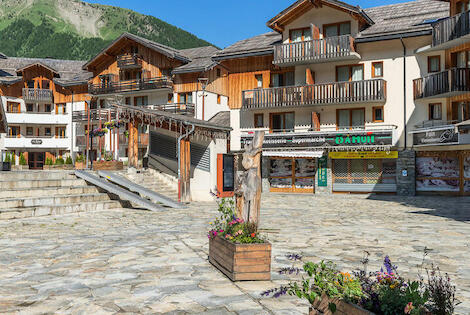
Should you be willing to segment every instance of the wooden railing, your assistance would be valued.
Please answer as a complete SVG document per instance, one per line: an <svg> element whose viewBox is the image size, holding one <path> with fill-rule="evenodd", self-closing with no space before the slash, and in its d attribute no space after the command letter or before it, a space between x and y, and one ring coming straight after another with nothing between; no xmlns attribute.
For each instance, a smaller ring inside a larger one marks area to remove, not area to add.
<svg viewBox="0 0 470 315"><path fill-rule="evenodd" d="M442 20L434 24L433 28L432 41L432 46L437 46L466 35L470 34L470 11L467 11L456 15Z"/></svg>
<svg viewBox="0 0 470 315"><path fill-rule="evenodd" d="M386 81L380 79L375 80L367 80L347 82L340 82L310 85L300 86L279 87L273 88L242 91L243 109L269 108L275 107L315 105L330 104L356 103L361 102L385 102L386 98Z"/></svg>
<svg viewBox="0 0 470 315"><path fill-rule="evenodd" d="M149 134L145 133L140 133L139 136L138 140L138 144L142 146L148 146L149 144ZM129 143L129 137L124 134L120 134L119 137L119 141L120 145L128 145Z"/></svg>
<svg viewBox="0 0 470 315"><path fill-rule="evenodd" d="M437 96L449 93L458 92L465 92L470 91L470 68L454 68L435 73L429 74L422 78L415 79L413 82L413 88L414 98L417 99Z"/></svg>
<svg viewBox="0 0 470 315"><path fill-rule="evenodd" d="M284 44L276 45L274 48L274 64L293 63L309 61L332 59L338 59L338 58L350 56L352 52L355 52L354 43L354 39L349 35L341 35L343 36L338 36L321 39Z"/></svg>
<svg viewBox="0 0 470 315"><path fill-rule="evenodd" d="M52 102L53 97L52 91L47 89L39 89L27 88L23 88L22 93L23 99L26 101L35 101Z"/></svg>
<svg viewBox="0 0 470 315"><path fill-rule="evenodd" d="M117 56L117 64L119 68L123 69L138 68L142 67L142 59L140 55L136 54L125 54Z"/></svg>
<svg viewBox="0 0 470 315"><path fill-rule="evenodd" d="M109 115L109 111L111 115L111 120L115 120L117 117L117 113L115 109L103 109L99 110L97 109L93 109L91 110L90 111L90 120L94 120L96 121L100 120L100 115L103 122L108 121ZM83 121L87 121L88 119L88 112L85 110L81 111L74 111L72 115L72 119L74 122Z"/></svg>
<svg viewBox="0 0 470 315"><path fill-rule="evenodd" d="M130 92L144 90L161 89L168 88L173 89L173 82L167 77L157 77L153 78L135 80L131 80L112 82L107 83L103 84L89 84L89 93L94 95L115 93Z"/></svg>
<svg viewBox="0 0 470 315"><path fill-rule="evenodd" d="M195 105L192 103L168 103L170 104L154 105L147 105L146 107L147 109L164 111L173 113L178 114L185 115L194 116L195 112Z"/></svg>

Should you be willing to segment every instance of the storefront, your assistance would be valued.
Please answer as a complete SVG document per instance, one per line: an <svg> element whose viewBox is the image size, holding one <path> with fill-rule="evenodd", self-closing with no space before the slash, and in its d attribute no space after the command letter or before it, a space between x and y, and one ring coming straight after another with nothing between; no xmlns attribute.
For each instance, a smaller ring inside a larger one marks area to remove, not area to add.
<svg viewBox="0 0 470 315"><path fill-rule="evenodd" d="M369 132L362 130L342 132L281 133L266 134L263 146L263 179L271 192L308 193L327 192L396 192L396 160L398 156L398 151L391 151L392 143L392 130L384 130ZM243 136L242 141L242 146L251 142L252 136Z"/></svg>

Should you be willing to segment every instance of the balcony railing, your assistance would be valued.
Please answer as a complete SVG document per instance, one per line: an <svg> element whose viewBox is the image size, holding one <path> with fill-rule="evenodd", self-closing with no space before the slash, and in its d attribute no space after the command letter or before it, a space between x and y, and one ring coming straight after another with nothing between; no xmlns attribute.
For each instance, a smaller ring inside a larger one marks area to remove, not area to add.
<svg viewBox="0 0 470 315"><path fill-rule="evenodd" d="M273 88L242 91L243 109L273 108L282 107L293 107L311 105L342 104L346 104L364 102L385 102L386 98L386 82L381 79L375 80L368 80L345 82L340 82L299 86L279 87Z"/></svg>
<svg viewBox="0 0 470 315"><path fill-rule="evenodd" d="M128 69L141 68L142 66L142 59L140 55L136 54L122 54L124 55L119 55L117 58L117 64L120 69Z"/></svg>
<svg viewBox="0 0 470 315"><path fill-rule="evenodd" d="M429 74L422 78L415 79L413 82L413 90L415 99L452 96L470 91L470 68L453 68L441 72Z"/></svg>
<svg viewBox="0 0 470 315"><path fill-rule="evenodd" d="M132 92L144 90L161 89L173 89L173 82L167 77L158 77L154 78L142 79L136 80L132 80L112 82L101 84L89 84L89 93L95 95L117 93Z"/></svg>
<svg viewBox="0 0 470 315"><path fill-rule="evenodd" d="M470 10L451 17L446 18L434 24L433 28L432 41L432 47L442 45L448 42L470 34Z"/></svg>
<svg viewBox="0 0 470 315"><path fill-rule="evenodd" d="M139 134L138 144L141 146L148 146L149 144L149 134L144 133L140 133L142 134ZM124 134L120 134L119 137L119 141L120 145L128 145L129 143L129 137Z"/></svg>
<svg viewBox="0 0 470 315"><path fill-rule="evenodd" d="M23 98L25 101L46 102L52 102L53 98L52 95L53 97L52 91L47 89L39 89L27 88L23 88L22 93Z"/></svg>
<svg viewBox="0 0 470 315"><path fill-rule="evenodd" d="M334 60L342 59L361 58L355 51L354 44L354 39L349 35L343 35L334 37L284 44L276 45L274 49L274 59L273 63L278 65L287 64L295 64L313 62L323 62L329 59Z"/></svg>
<svg viewBox="0 0 470 315"><path fill-rule="evenodd" d="M76 136L76 146L81 146L85 147L87 144L87 136L85 135L80 135ZM93 137L95 138L89 138L89 144L91 144L95 147L97 146L99 142L97 137Z"/></svg>
<svg viewBox="0 0 470 315"><path fill-rule="evenodd" d="M109 120L109 112L111 120L113 120L117 119L117 113L115 109L103 109L99 110L97 109L94 109L90 110L90 120L93 121L99 121L101 116L101 120L104 122ZM84 121L88 121L88 111L84 110L82 111L74 111L72 116L72 120L75 122Z"/></svg>
<svg viewBox="0 0 470 315"><path fill-rule="evenodd" d="M195 112L195 105L192 103L169 103L171 104L155 105L147 105L146 107L147 109L164 111L183 115L194 116Z"/></svg>

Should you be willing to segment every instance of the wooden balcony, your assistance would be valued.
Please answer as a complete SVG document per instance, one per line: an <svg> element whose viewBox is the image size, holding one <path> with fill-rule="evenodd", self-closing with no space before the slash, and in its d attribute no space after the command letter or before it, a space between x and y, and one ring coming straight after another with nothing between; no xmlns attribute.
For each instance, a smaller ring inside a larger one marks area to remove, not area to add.
<svg viewBox="0 0 470 315"><path fill-rule="evenodd" d="M415 79L413 82L413 91L415 99L434 98L448 97L470 92L470 68L453 68L447 70L427 75L423 78Z"/></svg>
<svg viewBox="0 0 470 315"><path fill-rule="evenodd" d="M90 120L93 121L99 121L101 116L101 118L102 122L105 122L109 120L109 113L112 121L113 120L117 119L117 113L115 109L103 109L99 110L97 109L93 109L91 110L90 111ZM72 115L72 118L73 122L81 122L88 121L88 111L84 110L82 111L74 111Z"/></svg>
<svg viewBox="0 0 470 315"><path fill-rule="evenodd" d="M242 92L243 109L260 109L264 108L297 107L315 105L341 104L364 103L369 102L378 103L382 103L386 101L386 81L380 79L375 80L367 80L347 82L340 82L310 85L300 86L278 87L274 88L250 90Z"/></svg>
<svg viewBox="0 0 470 315"><path fill-rule="evenodd" d="M170 78L166 77L154 77L156 78L151 78L135 80L130 80L113 82L102 84L89 84L89 93L93 95L100 95L118 93L133 92L146 90L163 89L173 89L173 83Z"/></svg>
<svg viewBox="0 0 470 315"><path fill-rule="evenodd" d="M352 60L361 58L359 54L355 51L354 40L350 35L342 35L344 36L339 36L307 41L284 44L274 46L274 59L273 63L280 66L289 66L299 64L303 64L323 62L342 60Z"/></svg>
<svg viewBox="0 0 470 315"><path fill-rule="evenodd" d="M24 88L23 87L22 94L23 98L25 101L36 102L48 102L52 103L53 99L53 94L51 90L45 89Z"/></svg>
<svg viewBox="0 0 470 315"><path fill-rule="evenodd" d="M163 111L182 115L186 115L194 117L195 113L195 105L192 103L168 103L170 104L156 105L147 105L146 107L147 109Z"/></svg>
<svg viewBox="0 0 470 315"><path fill-rule="evenodd" d="M120 69L138 69L142 67L142 59L140 55L136 54L125 54L117 56L117 64Z"/></svg>
<svg viewBox="0 0 470 315"><path fill-rule="evenodd" d="M443 19L434 24L433 28L432 41L432 47L439 47L443 49L461 44L466 39L470 38L470 10L456 15Z"/></svg>

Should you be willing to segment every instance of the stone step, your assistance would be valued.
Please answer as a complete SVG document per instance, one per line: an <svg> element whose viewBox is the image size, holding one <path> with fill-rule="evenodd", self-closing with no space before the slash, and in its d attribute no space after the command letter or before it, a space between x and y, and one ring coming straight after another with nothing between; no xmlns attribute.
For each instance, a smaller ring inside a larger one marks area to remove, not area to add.
<svg viewBox="0 0 470 315"><path fill-rule="evenodd" d="M88 194L99 193L99 189L94 186L70 186L68 187L48 187L35 189L27 188L12 190L4 190L0 191L0 199L11 198L28 198L35 197L52 196L69 195Z"/></svg>
<svg viewBox="0 0 470 315"><path fill-rule="evenodd" d="M4 172L0 172L0 181L26 180L50 180L71 179L75 178L73 171L30 171L18 171Z"/></svg>
<svg viewBox="0 0 470 315"><path fill-rule="evenodd" d="M55 187L83 186L86 185L85 181L81 179L77 179L76 177L73 179L55 179L33 180L20 180L0 181L0 190L29 189L27 188L34 189L38 188Z"/></svg>
<svg viewBox="0 0 470 315"><path fill-rule="evenodd" d="M111 201L97 202L86 202L70 204L66 205L50 206L45 206L22 208L0 209L0 220L16 219L23 218L41 216L54 215L58 215L71 213L86 212L97 211L122 208L118 201L109 200Z"/></svg>
<svg viewBox="0 0 470 315"><path fill-rule="evenodd" d="M72 204L78 203L106 201L111 200L107 194L96 193L98 194L85 194L65 196L48 196L36 198L3 199L0 200L0 209L17 208L35 207L44 206L56 206Z"/></svg>

